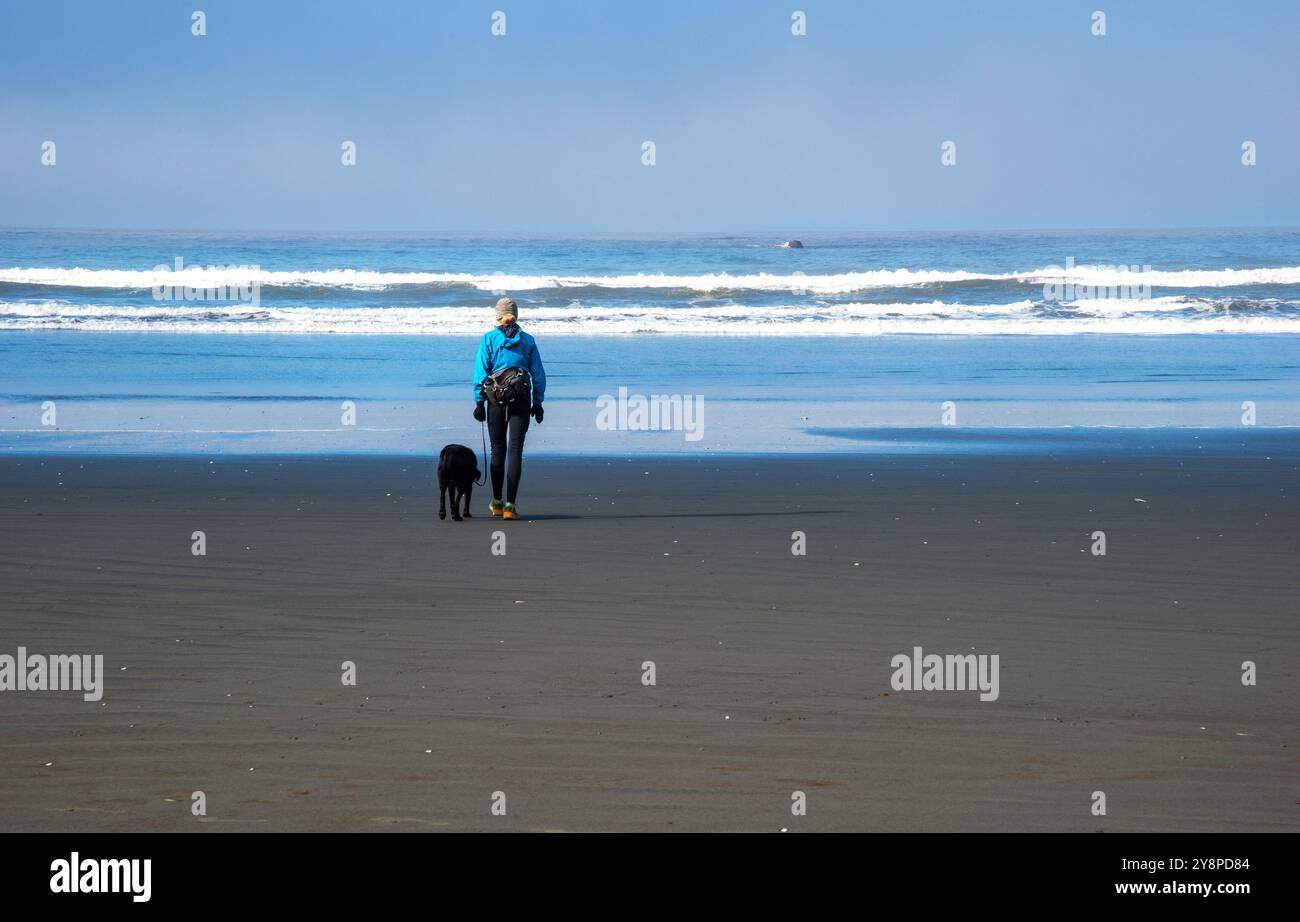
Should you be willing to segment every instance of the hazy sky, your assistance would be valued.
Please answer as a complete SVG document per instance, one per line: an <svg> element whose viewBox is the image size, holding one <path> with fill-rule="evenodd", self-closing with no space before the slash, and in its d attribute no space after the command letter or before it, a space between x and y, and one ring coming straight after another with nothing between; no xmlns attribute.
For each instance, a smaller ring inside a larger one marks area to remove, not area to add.
<svg viewBox="0 0 1300 922"><path fill-rule="evenodd" d="M1300 3L1073 0L907 2L714 0L636 2L319 0L81 2L3 0L0 24L0 225L192 228L477 231L761 231L1300 225ZM940 144L956 141L957 165L940 166ZM191 35L191 11L206 11L207 36ZM1240 164L1244 140L1256 141L1258 166ZM791 12L807 14L807 36L791 35ZM339 162L345 139L357 144L356 167ZM1091 34L1093 9L1107 13L1105 37ZM45 140L56 142L57 166L40 165ZM506 36L491 35L493 10L506 13ZM645 140L656 142L657 165L641 165Z"/></svg>

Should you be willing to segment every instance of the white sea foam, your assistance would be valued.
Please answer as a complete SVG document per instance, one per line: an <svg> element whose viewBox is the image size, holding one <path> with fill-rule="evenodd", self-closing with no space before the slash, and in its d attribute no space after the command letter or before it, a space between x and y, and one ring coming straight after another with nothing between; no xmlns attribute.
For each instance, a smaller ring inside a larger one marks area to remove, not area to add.
<svg viewBox="0 0 1300 922"><path fill-rule="evenodd" d="M189 268L180 272L122 269L48 268L0 267L0 283L106 289L149 289L162 286L218 287L256 282L262 286L317 287L366 290L408 285L424 285L473 288L478 290L520 292L576 288L678 290L705 292L744 291L784 291L831 295L882 288L991 282L1015 282L1038 285L1062 281L1101 287L1148 284L1154 287L1183 288L1222 288L1255 285L1300 284L1300 266L1244 269L1199 269L1137 272L1121 267L1082 265L1066 269L1051 266L1024 272L996 274L941 270L883 269L831 274L706 274L700 275L640 274L599 276L525 275L428 272L388 272L353 269L250 271L227 268Z"/></svg>
<svg viewBox="0 0 1300 922"><path fill-rule="evenodd" d="M942 335L1118 333L1143 334L1200 333L1300 333L1300 316L1263 312L1245 316L1220 309L1208 301L1161 298L1148 301L1091 301L1055 306L1045 315L1042 303L1027 300L995 305L969 305L936 301L925 303L858 303L825 305L668 307L664 306L621 307L614 311L582 305L529 308L524 325L533 333L579 335L633 334L830 335L938 334ZM0 303L0 329L220 333L435 335L478 335L486 328L483 308L335 307L251 307L234 304L190 305L172 303L146 306L91 305L45 302L41 303Z"/></svg>

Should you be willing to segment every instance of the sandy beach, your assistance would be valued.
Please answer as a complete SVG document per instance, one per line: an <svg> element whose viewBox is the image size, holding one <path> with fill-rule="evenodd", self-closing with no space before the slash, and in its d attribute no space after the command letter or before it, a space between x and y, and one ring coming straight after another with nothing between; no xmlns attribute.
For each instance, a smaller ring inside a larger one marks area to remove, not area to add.
<svg viewBox="0 0 1300 922"><path fill-rule="evenodd" d="M484 489L475 492L472 521L437 521L432 459L7 457L0 461L0 650L104 655L104 698L90 703L76 693L0 692L0 827L9 830L834 830L1297 831L1297 595L1299 439L1282 431L1240 443L1116 454L1042 451L788 458L625 458L528 460L518 523L489 520ZM997 701L969 692L906 692L891 688L891 658L919 646L937 653L998 653L1001 666ZM806 792L807 816L790 815L793 791ZM205 792L207 816L191 815L192 792ZM1093 791L1106 792L1107 815L1091 814ZM1097 529L1107 532L1106 556L1090 552ZM1258 684L1242 685L1245 660L1257 664ZM791 554L793 532L805 532L807 555ZM341 683L343 662L356 663L356 686ZM206 533L206 556L191 553L195 530ZM506 794L506 816L489 812L496 791ZM492 554L495 530L506 532L506 555ZM642 684L645 662L655 664L655 685Z"/></svg>

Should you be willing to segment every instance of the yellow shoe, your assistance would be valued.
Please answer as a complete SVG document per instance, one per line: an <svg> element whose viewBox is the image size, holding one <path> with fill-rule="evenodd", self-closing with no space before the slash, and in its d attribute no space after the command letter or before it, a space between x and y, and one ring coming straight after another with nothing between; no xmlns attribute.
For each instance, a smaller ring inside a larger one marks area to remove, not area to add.
<svg viewBox="0 0 1300 922"><path fill-rule="evenodd" d="M517 518L517 513L515 505L512 503L506 503L503 510L502 517L506 520L513 520Z"/></svg>
<svg viewBox="0 0 1300 922"><path fill-rule="evenodd" d="M489 507L490 514L495 517L499 517L503 515L504 504L500 501L494 500L490 502Z"/></svg>

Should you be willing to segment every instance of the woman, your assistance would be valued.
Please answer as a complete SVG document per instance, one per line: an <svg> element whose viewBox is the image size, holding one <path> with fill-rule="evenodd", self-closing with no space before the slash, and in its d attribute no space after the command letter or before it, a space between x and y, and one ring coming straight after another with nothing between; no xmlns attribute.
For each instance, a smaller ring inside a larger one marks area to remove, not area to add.
<svg viewBox="0 0 1300 922"><path fill-rule="evenodd" d="M544 368L534 338L517 326L517 305L511 298L501 298L495 305L496 326L482 336L477 357L473 385L475 401L474 419L487 422L491 446L490 472L493 494L489 509L492 515L512 520L518 517L515 505L522 464L522 451L530 415L541 425L546 381ZM505 502L502 501L503 478L505 482Z"/></svg>

